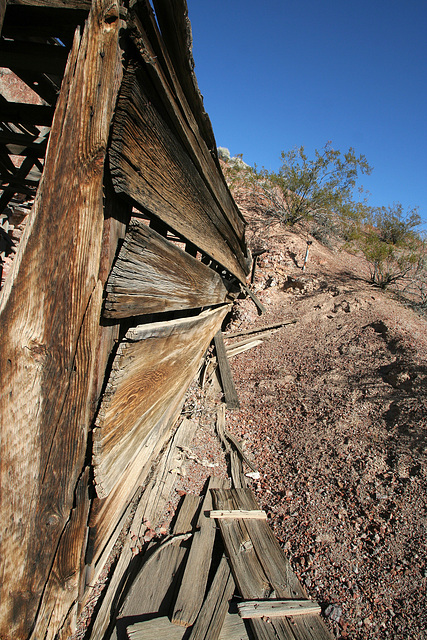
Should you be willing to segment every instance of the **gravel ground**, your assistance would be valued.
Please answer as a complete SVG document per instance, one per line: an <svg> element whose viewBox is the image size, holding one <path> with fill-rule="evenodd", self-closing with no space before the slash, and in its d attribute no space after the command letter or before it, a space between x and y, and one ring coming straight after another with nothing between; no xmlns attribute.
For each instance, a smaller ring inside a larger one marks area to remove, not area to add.
<svg viewBox="0 0 427 640"><path fill-rule="evenodd" d="M426 509L427 321L364 282L364 264L356 257L313 243L306 273L300 271L308 237L272 227L266 230L255 217L249 238L253 248L262 247L269 249L259 260L254 286L268 313L258 319L254 305L248 300L239 302L230 330L242 330L283 320L298 320L270 335L261 346L232 358L232 368L241 403L241 410L227 413L227 427L244 442L246 453L258 466L262 478L252 486L300 580L313 598L319 601L336 637L351 640L427 638L426 589Z"/></svg>

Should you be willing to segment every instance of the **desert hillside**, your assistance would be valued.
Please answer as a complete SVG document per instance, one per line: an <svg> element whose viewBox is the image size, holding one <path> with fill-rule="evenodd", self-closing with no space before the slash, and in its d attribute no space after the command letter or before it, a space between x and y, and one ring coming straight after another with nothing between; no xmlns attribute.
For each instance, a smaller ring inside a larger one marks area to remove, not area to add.
<svg viewBox="0 0 427 640"><path fill-rule="evenodd" d="M365 279L369 273L363 260L336 247L326 248L304 232L274 224L251 209L250 199L235 194L249 225L248 239L252 250L266 250L258 259L253 287L267 311L261 318L250 299L239 301L230 331L238 331L283 321L297 321L272 333L260 346L232 358L232 367L242 409L227 414L227 422L234 435L243 441L246 452L261 472L253 487L296 571L312 597L321 602L337 637L345 639L427 638L426 589L426 519L427 389L426 385L427 321L393 298L393 294L371 287ZM305 273L301 270L308 240L313 241Z"/></svg>

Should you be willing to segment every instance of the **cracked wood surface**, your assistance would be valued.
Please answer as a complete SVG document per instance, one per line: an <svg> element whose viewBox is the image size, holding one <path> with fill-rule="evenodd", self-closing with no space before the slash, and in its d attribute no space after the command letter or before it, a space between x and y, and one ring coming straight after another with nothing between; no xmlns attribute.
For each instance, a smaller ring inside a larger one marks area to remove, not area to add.
<svg viewBox="0 0 427 640"><path fill-rule="evenodd" d="M77 33L68 61L54 118L44 170L34 207L1 299L2 353L0 410L2 414L0 519L2 523L1 562L2 581L0 631L1 637L27 638L35 626L40 637L52 638L67 616L70 599L49 586L56 578L52 571L58 558L74 557L75 549L66 533L67 523L71 521L76 488L84 466L88 431L93 414L93 382L98 325L102 298L102 286L98 279L104 218L103 211L103 188L104 162L112 113L121 79L121 55L118 42L120 24L118 3L95 0L82 37ZM77 576L71 591L78 597ZM52 615L56 625L48 624Z"/></svg>
<svg viewBox="0 0 427 640"><path fill-rule="evenodd" d="M108 281L106 289L107 294L103 316L110 318L121 318L152 313L206 307L226 302L228 292L219 274L160 235L136 218L132 218L125 240Z"/></svg>
<svg viewBox="0 0 427 640"><path fill-rule="evenodd" d="M115 487L127 469L137 460L140 470L147 464L151 455L151 447L147 446L147 441L168 431L178 416L185 393L200 365L203 355L229 309L228 304L192 317L141 325L128 331L124 340L119 346L94 429L93 461L98 497L105 498Z"/></svg>

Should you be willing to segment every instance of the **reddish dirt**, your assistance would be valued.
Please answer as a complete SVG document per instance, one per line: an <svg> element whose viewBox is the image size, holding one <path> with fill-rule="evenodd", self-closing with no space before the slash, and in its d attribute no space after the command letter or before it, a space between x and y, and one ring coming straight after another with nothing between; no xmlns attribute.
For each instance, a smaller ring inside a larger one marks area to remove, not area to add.
<svg viewBox="0 0 427 640"><path fill-rule="evenodd" d="M248 455L258 466L261 476L252 487L294 569L311 596L319 602L336 637L351 640L427 638L426 589L427 580L426 543L427 366L427 321L366 282L367 269L362 259L337 249L326 248L303 232L294 233L253 213L244 199L239 204L250 224L248 237L251 247L268 249L259 259L254 286L268 313L260 318L251 300L239 301L230 330L237 331L280 321L297 320L267 337L262 345L232 358L232 367L242 409L227 413L227 427L241 440ZM305 274L301 270L308 239L313 241Z"/></svg>

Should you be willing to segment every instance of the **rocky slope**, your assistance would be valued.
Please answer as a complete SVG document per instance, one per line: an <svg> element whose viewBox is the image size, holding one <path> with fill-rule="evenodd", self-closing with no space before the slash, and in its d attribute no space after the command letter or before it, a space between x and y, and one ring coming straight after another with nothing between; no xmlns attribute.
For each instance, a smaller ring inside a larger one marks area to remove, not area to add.
<svg viewBox="0 0 427 640"><path fill-rule="evenodd" d="M241 402L241 410L227 413L228 428L243 441L247 453L259 467L260 479L253 484L259 502L268 513L274 531L288 553L293 566L312 597L321 603L337 638L357 640L427 638L426 590L427 572L426 556L427 352L427 322L387 294L366 284L367 270L362 260L338 249L325 248L302 230L293 233L253 212L249 198L235 195L249 223L249 242L253 249L267 249L258 261L254 286L268 313L260 319L251 300L240 301L230 330L241 330L284 320L297 320L274 333L257 348L233 357L232 367ZM307 240L313 240L305 273L301 271Z"/></svg>

